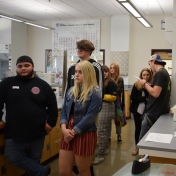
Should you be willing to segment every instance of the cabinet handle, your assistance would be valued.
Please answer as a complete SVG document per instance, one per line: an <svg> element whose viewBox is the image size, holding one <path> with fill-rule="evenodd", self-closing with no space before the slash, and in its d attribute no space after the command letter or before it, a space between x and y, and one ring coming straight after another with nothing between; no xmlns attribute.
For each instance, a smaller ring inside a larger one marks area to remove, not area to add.
<svg viewBox="0 0 176 176"><path fill-rule="evenodd" d="M47 144L47 150L50 150L50 144Z"/></svg>

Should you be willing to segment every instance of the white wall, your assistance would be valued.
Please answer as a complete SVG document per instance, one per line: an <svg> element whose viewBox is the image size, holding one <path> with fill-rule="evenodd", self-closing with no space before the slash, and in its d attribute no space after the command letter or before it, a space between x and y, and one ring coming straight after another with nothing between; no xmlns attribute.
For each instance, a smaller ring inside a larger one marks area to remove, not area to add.
<svg viewBox="0 0 176 176"><path fill-rule="evenodd" d="M0 44L11 44L11 20L3 19L5 18L0 18Z"/></svg>
<svg viewBox="0 0 176 176"><path fill-rule="evenodd" d="M111 17L111 51L129 51L129 38L130 22L130 17L126 15L117 15L119 16L115 16Z"/></svg>
<svg viewBox="0 0 176 176"><path fill-rule="evenodd" d="M130 17L126 15L117 15L119 16L115 16L111 17L111 51L125 51L129 52L129 43L130 37L129 39L130 29ZM124 84L126 85L130 84L128 82L128 76L122 76L124 80ZM107 64L110 65L111 63Z"/></svg>
<svg viewBox="0 0 176 176"><path fill-rule="evenodd" d="M140 24L137 20L132 17L131 16L130 23L130 47L129 52L130 50L129 57L129 84L133 84L136 80L133 76L134 75L138 76L142 68L147 67L149 67L148 64L149 57L151 56L151 50L154 49L172 49L171 45L164 39L164 32L161 28L160 21L165 19L165 16L150 16L150 18L148 19L153 26L153 28L146 28Z"/></svg>
<svg viewBox="0 0 176 176"><path fill-rule="evenodd" d="M48 30L46 30L31 26L28 26L28 55L34 60L35 70L37 71L41 71L45 72L45 49L52 49L52 31ZM110 18L99 18L101 19L100 36L100 41L101 41L100 45L100 49L105 49L105 62L107 65L110 55L110 49L111 33L110 31L111 27L111 23ZM38 23L49 26L52 26L52 21L42 21L38 22ZM84 18L85 19L76 19L79 20L89 20Z"/></svg>
<svg viewBox="0 0 176 176"><path fill-rule="evenodd" d="M28 41L27 34L27 26L26 24L13 21L12 20L11 32L11 36L12 44L11 42L9 49L10 47L10 54L12 58L12 70L15 74L16 70L16 61L19 57L23 55L27 55L27 42L28 44L27 39Z"/></svg>
<svg viewBox="0 0 176 176"><path fill-rule="evenodd" d="M129 49L129 69L128 84L132 84L136 81L133 75L139 75L140 70L145 67L148 67L148 60L151 54L151 49L172 49L168 42L164 38L164 32L160 28L160 20L165 18L165 16L151 16L148 20L153 24L153 28L146 28L141 25L137 20L130 16L130 26ZM30 26L28 26L28 55L32 57L34 61L35 66L35 70L41 71L45 71L45 49L52 49L52 31L50 31ZM105 60L105 64L109 66L110 62L109 60L110 56L111 46L111 38L114 36L111 36L111 18L101 18L101 31L100 38L101 40L100 47L105 50L106 55ZM45 23L45 25L52 26L52 21ZM116 42L121 43L121 41L119 40ZM80 18L76 20L81 20ZM86 19L81 19L84 20Z"/></svg>
<svg viewBox="0 0 176 176"><path fill-rule="evenodd" d="M34 70L36 71L40 71L45 72L45 50L48 49L52 49L52 31L50 30L46 30L41 28L30 26L28 24L28 55L33 59L34 63ZM52 22L47 22L48 27L49 26L52 26Z"/></svg>
<svg viewBox="0 0 176 176"><path fill-rule="evenodd" d="M171 104L172 106L176 104L176 67L174 67L176 64L176 0L174 0L173 17L173 44L172 53L173 51L172 56L172 66L173 64L172 71L172 78L171 82L172 81L171 88L172 92L171 90L171 97L175 97L171 99Z"/></svg>

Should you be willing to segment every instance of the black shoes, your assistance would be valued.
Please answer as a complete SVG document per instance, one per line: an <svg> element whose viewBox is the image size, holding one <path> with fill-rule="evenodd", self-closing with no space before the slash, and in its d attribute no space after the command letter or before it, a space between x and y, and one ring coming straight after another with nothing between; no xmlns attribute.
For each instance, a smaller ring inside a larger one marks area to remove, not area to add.
<svg viewBox="0 0 176 176"><path fill-rule="evenodd" d="M118 135L117 138L118 143L121 143L122 142L121 135Z"/></svg>

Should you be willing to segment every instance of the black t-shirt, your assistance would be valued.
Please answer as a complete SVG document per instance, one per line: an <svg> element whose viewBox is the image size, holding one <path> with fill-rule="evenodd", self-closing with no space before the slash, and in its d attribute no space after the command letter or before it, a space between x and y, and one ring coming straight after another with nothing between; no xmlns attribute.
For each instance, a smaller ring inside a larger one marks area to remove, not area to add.
<svg viewBox="0 0 176 176"><path fill-rule="evenodd" d="M152 86L158 86L162 87L161 93L160 93L159 97L155 98L149 94L148 102L147 107L147 108L146 112L153 115L157 117L161 116L163 114L168 113L170 108L169 106L171 91L171 81L168 73L165 68L162 68L158 70L155 75L152 82Z"/></svg>
<svg viewBox="0 0 176 176"><path fill-rule="evenodd" d="M5 102L6 108L6 116L5 135L6 138L12 138L15 140L22 140L20 141L28 140L32 140L40 137L46 134L44 127L46 122L52 127L54 127L56 123L58 114L57 104L55 95L50 85L43 80L37 77L27 80L22 79L18 76L10 77L3 80L0 84L0 121L2 116L2 111Z"/></svg>
<svg viewBox="0 0 176 176"><path fill-rule="evenodd" d="M116 83L112 80L110 80L108 84L105 88L105 94L109 94L112 95L117 96L117 87Z"/></svg>

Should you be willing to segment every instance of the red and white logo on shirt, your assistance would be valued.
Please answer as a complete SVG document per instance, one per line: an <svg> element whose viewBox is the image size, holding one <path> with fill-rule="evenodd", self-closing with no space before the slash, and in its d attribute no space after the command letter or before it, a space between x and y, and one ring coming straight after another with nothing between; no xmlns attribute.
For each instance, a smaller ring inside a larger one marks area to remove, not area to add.
<svg viewBox="0 0 176 176"><path fill-rule="evenodd" d="M38 87L33 87L31 90L33 94L39 94L40 90Z"/></svg>

